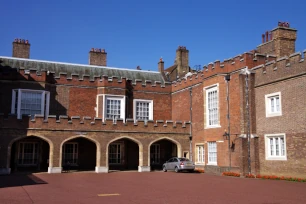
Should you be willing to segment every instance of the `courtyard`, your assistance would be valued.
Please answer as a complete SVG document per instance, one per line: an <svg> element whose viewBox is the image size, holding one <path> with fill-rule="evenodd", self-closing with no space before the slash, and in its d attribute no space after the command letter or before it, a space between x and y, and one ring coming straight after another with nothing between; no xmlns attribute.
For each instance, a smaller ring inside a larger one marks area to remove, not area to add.
<svg viewBox="0 0 306 204"><path fill-rule="evenodd" d="M86 204L103 203L122 203L126 204L133 203L159 203L163 204L174 203L238 203L275 204L306 203L306 183L302 183L285 181L277 181L228 177L196 173L188 173L160 172L159 171L146 173L130 172L114 172L106 174L99 174L87 172L54 174L41 173L35 174L14 174L6 176L0 176L0 204L13 203L20 203L24 204L37 203L82 203Z"/></svg>

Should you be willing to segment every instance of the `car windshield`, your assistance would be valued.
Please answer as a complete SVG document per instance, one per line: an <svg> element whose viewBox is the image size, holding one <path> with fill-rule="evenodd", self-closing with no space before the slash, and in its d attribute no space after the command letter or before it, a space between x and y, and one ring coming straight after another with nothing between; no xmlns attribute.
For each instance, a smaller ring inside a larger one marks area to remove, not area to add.
<svg viewBox="0 0 306 204"><path fill-rule="evenodd" d="M179 158L180 161L189 161L189 159L185 158Z"/></svg>

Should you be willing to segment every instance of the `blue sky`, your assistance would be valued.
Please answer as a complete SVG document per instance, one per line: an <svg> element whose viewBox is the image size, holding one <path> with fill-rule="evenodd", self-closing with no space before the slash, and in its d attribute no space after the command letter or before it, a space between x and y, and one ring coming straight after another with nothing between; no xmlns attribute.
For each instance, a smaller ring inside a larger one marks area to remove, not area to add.
<svg viewBox="0 0 306 204"><path fill-rule="evenodd" d="M108 54L108 66L135 69L138 65L145 70L157 70L157 64L161 55L165 62L165 67L172 66L175 56L175 51L179 45L186 46L189 51L190 66L205 65L218 59L222 61L255 48L261 43L261 34L276 27L279 20L290 22L290 27L298 29L298 37L296 47L296 51L303 51L306 47L306 0L289 1L283 0L255 1L237 0L233 1L175 0L156 0L152 1L138 0L104 0L80 1L76 0L72 1L12 0L2 2L0 16L1 21L0 44L0 56L12 56L12 41L16 38L29 39L31 44L31 54L30 58L44 60L84 64L88 64L88 53L91 48L105 48Z"/></svg>

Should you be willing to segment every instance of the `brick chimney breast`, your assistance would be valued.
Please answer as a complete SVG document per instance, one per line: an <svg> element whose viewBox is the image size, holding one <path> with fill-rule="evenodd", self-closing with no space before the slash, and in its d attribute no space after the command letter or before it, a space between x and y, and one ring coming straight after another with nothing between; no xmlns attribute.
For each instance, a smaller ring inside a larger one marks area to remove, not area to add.
<svg viewBox="0 0 306 204"><path fill-rule="evenodd" d="M25 58L29 59L30 55L30 44L28 40L16 38L13 42L13 46L12 57L21 58Z"/></svg>
<svg viewBox="0 0 306 204"><path fill-rule="evenodd" d="M92 48L91 49L89 53L89 64L92 65L103 66L107 66L107 54L105 50L106 49Z"/></svg>

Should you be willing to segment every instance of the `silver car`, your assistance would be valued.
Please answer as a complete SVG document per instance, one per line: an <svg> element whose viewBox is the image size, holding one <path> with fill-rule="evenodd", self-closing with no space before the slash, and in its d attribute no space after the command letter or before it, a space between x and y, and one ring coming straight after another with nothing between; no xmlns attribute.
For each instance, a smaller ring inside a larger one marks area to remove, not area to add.
<svg viewBox="0 0 306 204"><path fill-rule="evenodd" d="M173 170L178 173L179 172L185 170L190 171L188 172L193 172L195 168L195 166L193 162L186 158L182 158L174 157L170 159L163 164L163 171L166 172L169 170Z"/></svg>

